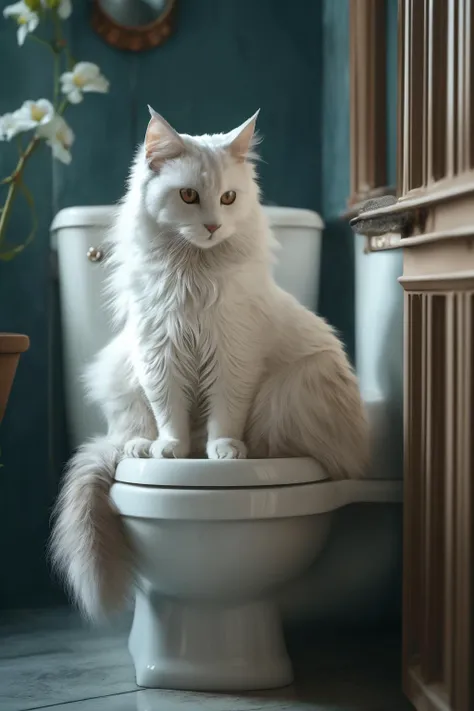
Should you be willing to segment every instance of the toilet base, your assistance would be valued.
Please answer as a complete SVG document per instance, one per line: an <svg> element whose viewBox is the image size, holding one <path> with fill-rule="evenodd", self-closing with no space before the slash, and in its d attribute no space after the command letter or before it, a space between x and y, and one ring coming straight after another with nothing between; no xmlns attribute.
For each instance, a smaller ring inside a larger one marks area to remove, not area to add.
<svg viewBox="0 0 474 711"><path fill-rule="evenodd" d="M279 611L272 603L259 601L239 606L223 606L165 599L153 593L147 594L137 593L134 619L129 642L129 649L135 664L137 684L142 687L200 691L235 691L277 688L290 684L293 680L293 670L284 642Z"/></svg>

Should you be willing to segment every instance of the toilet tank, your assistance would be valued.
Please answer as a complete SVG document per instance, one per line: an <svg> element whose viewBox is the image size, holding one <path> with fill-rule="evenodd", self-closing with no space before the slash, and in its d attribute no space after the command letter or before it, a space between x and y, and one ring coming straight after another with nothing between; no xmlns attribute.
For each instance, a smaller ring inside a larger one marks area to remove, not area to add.
<svg viewBox="0 0 474 711"><path fill-rule="evenodd" d="M96 352L110 340L112 333L109 315L104 306L103 287L106 270L102 260L93 261L101 249L105 233L111 224L115 208L111 206L68 207L57 214L51 226L52 247L57 252L67 414L72 446L76 447L90 437L104 431L105 427L97 408L85 402L81 374ZM280 247L277 252L277 262L273 268L276 281L282 288L291 293L303 304L313 310L317 308L321 243L323 223L318 214L308 210L272 206L264 208Z"/></svg>

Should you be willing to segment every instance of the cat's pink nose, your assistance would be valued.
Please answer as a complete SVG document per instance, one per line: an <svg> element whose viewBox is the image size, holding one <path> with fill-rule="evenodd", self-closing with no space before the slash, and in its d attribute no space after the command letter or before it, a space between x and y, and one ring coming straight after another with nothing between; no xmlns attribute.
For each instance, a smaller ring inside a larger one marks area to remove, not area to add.
<svg viewBox="0 0 474 711"><path fill-rule="evenodd" d="M204 224L205 227L211 235L212 234L220 227L220 225L212 224Z"/></svg>

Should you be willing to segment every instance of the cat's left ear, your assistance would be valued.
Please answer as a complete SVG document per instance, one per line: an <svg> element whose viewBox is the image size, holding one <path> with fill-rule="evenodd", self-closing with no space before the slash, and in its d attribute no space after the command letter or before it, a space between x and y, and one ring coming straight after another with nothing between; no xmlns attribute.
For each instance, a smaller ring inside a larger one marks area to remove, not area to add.
<svg viewBox="0 0 474 711"><path fill-rule="evenodd" d="M158 171L164 162L177 157L183 153L186 147L181 137L170 125L167 121L149 106L149 109L151 117L147 129L145 139L145 144L146 158L149 166L153 171Z"/></svg>
<svg viewBox="0 0 474 711"><path fill-rule="evenodd" d="M232 155L240 162L244 162L246 158L250 156L253 148L258 141L255 132L256 123L260 108L254 115L237 128L227 134L227 148Z"/></svg>

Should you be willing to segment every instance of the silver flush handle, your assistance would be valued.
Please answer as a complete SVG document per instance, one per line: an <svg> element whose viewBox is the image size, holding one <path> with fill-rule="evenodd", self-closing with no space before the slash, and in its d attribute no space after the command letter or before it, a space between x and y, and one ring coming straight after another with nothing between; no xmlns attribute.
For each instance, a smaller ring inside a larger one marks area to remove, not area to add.
<svg viewBox="0 0 474 711"><path fill-rule="evenodd" d="M100 262L103 258L104 254L102 250L99 248L94 247L90 247L87 252L87 258L92 262Z"/></svg>

